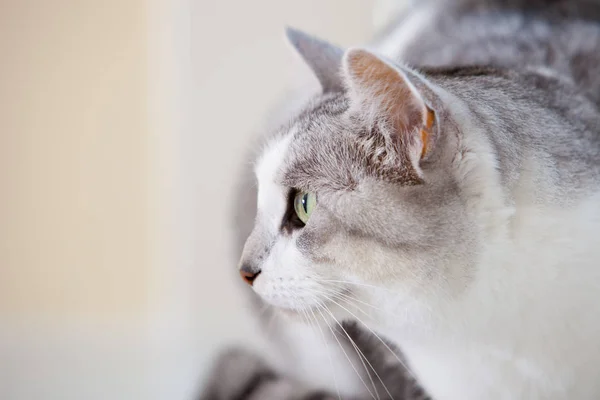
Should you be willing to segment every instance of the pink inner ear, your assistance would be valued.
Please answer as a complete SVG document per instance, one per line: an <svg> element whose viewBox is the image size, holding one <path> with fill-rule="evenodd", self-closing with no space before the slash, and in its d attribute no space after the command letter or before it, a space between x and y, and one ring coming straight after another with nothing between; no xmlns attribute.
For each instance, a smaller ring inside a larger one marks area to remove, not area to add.
<svg viewBox="0 0 600 400"><path fill-rule="evenodd" d="M366 107L371 112L391 123L393 130L399 134L418 133L427 121L427 109L422 99L405 77L403 73L368 51L358 49L349 51L345 58L345 68L348 84L352 93L361 104L361 107Z"/></svg>
<svg viewBox="0 0 600 400"><path fill-rule="evenodd" d="M430 131L433 126L435 119L435 115L433 111L427 108L427 118L426 123L421 132L421 142L422 144L421 159L423 159L427 153L430 139Z"/></svg>

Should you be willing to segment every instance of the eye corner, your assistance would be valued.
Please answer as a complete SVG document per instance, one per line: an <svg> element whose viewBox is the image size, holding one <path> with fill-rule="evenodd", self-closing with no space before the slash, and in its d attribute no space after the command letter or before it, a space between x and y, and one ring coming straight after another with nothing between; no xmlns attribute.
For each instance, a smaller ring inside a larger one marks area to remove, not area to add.
<svg viewBox="0 0 600 400"><path fill-rule="evenodd" d="M297 216L295 208L295 200L298 194L301 193L301 190L293 187L289 189L287 201L287 209L282 221L281 230L287 234L291 234L295 230L303 228L306 224Z"/></svg>
<svg viewBox="0 0 600 400"><path fill-rule="evenodd" d="M282 230L290 234L294 230L304 228L309 220L315 205L316 205L316 194L306 190L292 187L289 191L288 198L288 205L286 213L282 222Z"/></svg>

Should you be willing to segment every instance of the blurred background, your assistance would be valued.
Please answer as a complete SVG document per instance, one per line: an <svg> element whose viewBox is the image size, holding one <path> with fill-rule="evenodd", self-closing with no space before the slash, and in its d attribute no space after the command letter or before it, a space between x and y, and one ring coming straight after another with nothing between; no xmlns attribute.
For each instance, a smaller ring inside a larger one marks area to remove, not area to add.
<svg viewBox="0 0 600 400"><path fill-rule="evenodd" d="M297 79L302 67L283 39L283 26L292 25L345 46L363 43L386 16L370 0L93 0L0 0L0 326L0 399L192 399L218 350L233 343L264 347L244 300L232 244L231 208L235 178L254 135L259 134L265 113Z"/></svg>

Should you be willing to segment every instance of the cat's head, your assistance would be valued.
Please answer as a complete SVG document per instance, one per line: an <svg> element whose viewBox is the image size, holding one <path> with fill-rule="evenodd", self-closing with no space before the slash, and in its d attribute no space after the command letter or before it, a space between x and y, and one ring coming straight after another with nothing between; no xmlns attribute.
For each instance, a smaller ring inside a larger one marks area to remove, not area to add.
<svg viewBox="0 0 600 400"><path fill-rule="evenodd" d="M461 107L449 107L452 97L415 72L363 49L343 50L291 29L287 36L318 78L323 90L268 143L257 161L255 171L258 184L258 202L255 226L246 243L239 266L243 277L266 302L280 308L299 312L320 313L327 317L330 309L339 318L350 317L361 308L384 319L387 311L376 311L391 305L421 313L433 304L459 295L470 283L474 258L478 250L480 225L473 219L469 201L476 193L465 194L469 180L486 179L469 169L463 144Z"/></svg>

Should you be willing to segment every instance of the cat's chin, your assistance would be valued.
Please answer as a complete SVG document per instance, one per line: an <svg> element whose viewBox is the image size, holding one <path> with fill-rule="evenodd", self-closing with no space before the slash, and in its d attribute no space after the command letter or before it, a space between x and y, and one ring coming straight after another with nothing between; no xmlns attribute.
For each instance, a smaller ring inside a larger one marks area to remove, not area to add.
<svg viewBox="0 0 600 400"><path fill-rule="evenodd" d="M289 307L273 306L274 311L281 316L291 321L298 322L308 325L320 325L325 327L325 329L338 329L342 322L358 320L347 312L348 311L331 302L324 302L317 306L308 305L301 307Z"/></svg>
<svg viewBox="0 0 600 400"><path fill-rule="evenodd" d="M276 312L278 313L285 318L288 319L295 321L299 321L306 320L306 315L302 312L311 312L308 310L301 310L282 308L276 308Z"/></svg>
<svg viewBox="0 0 600 400"><path fill-rule="evenodd" d="M321 314L326 315L322 307L305 306L296 308L297 307L288 307L276 306L272 305L274 310L280 315L290 319L307 321L307 318L316 318L321 319Z"/></svg>

